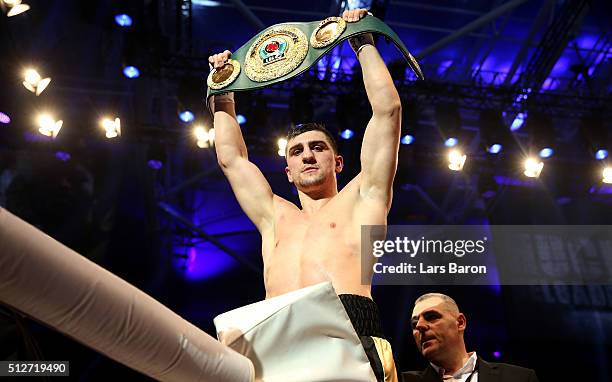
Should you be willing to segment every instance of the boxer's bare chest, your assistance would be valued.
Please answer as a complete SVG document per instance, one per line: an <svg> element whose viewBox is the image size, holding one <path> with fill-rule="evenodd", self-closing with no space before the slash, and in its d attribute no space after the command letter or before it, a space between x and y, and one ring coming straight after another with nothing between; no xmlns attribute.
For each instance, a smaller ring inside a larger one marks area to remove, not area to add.
<svg viewBox="0 0 612 382"><path fill-rule="evenodd" d="M360 246L361 242L360 233L363 215L368 216L368 207L359 201L358 191L348 188L338 194L314 214L306 214L290 202L281 201L276 209L274 230L263 237L264 279L268 298L322 282L331 281L338 292L369 295L369 285L362 285L361 280ZM384 214L381 224L385 224L386 214Z"/></svg>

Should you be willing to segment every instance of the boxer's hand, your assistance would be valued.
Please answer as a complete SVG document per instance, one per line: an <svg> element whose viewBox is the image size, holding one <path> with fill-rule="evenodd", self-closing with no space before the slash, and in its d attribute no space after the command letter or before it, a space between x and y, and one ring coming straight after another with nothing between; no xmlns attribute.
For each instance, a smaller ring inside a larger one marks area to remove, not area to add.
<svg viewBox="0 0 612 382"><path fill-rule="evenodd" d="M228 50L225 50L224 52L216 54L209 56L208 60L214 69L217 69L223 67L227 62L231 56L232 53Z"/></svg>
<svg viewBox="0 0 612 382"><path fill-rule="evenodd" d="M342 15L342 18L347 22L354 22L358 21L369 13L367 9L355 9L353 10L345 10Z"/></svg>
<svg viewBox="0 0 612 382"><path fill-rule="evenodd" d="M355 53L359 56L360 49L366 45L370 45L374 46L374 41L373 37L371 33L364 34L358 35L349 39L349 43ZM355 9L353 10L348 10L343 12L342 18L347 22L355 22L366 16L369 12L365 9Z"/></svg>
<svg viewBox="0 0 612 382"><path fill-rule="evenodd" d="M234 103L234 96L233 92L226 92L217 94L211 97L210 101L210 107L213 114L219 110L220 104L227 103ZM224 66L227 62L231 56L231 52L229 50L225 50L224 52L212 55L208 59L211 69L218 69Z"/></svg>

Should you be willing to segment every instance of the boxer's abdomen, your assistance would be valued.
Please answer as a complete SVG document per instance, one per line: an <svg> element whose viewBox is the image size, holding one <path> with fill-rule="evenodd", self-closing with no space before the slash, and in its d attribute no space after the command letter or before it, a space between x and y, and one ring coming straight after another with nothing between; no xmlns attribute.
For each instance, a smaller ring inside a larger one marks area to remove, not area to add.
<svg viewBox="0 0 612 382"><path fill-rule="evenodd" d="M267 297L272 297L323 282L330 281L338 293L347 293L370 296L370 284L362 285L360 255L360 230L348 216L344 216L336 211L336 213L322 213L314 217L306 218L297 213L287 213L277 225L274 244L266 247L271 248L271 253L264 254L265 280Z"/></svg>

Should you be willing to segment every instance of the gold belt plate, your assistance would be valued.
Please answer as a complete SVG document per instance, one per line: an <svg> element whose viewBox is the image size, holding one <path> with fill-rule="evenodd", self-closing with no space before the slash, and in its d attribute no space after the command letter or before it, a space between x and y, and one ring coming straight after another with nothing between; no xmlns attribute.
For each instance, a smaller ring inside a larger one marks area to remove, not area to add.
<svg viewBox="0 0 612 382"><path fill-rule="evenodd" d="M246 74L252 81L259 82L263 82L273 80L283 76L295 70L304 60L307 54L309 46L306 35L299 29L294 27L283 25L278 25L263 33L250 47L247 52L244 65Z"/></svg>
<svg viewBox="0 0 612 382"><path fill-rule="evenodd" d="M241 65L238 61L233 59L229 59L227 63L223 67L212 70L209 74L207 81L207 85L212 89L221 89L229 85L237 78L239 74L241 69Z"/></svg>
<svg viewBox="0 0 612 382"><path fill-rule="evenodd" d="M340 17L333 16L335 17L329 17L323 20L312 33L310 39L310 44L315 48L323 48L328 46L335 42L342 34L346 28L346 22Z"/></svg>

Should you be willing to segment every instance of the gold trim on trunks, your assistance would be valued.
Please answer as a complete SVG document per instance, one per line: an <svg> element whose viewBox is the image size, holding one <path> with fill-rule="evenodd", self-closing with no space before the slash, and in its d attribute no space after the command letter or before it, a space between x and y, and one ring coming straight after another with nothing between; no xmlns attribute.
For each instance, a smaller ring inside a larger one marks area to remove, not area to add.
<svg viewBox="0 0 612 382"><path fill-rule="evenodd" d="M212 89L221 89L229 85L237 78L239 74L241 69L241 65L238 61L233 59L229 59L227 63L223 67L215 69L209 73L207 80L207 85Z"/></svg>
<svg viewBox="0 0 612 382"><path fill-rule="evenodd" d="M346 23L344 19L335 16L333 17L329 17L323 20L312 33L310 39L310 44L315 48L323 48L328 46L335 42L346 29Z"/></svg>
<svg viewBox="0 0 612 382"><path fill-rule="evenodd" d="M261 82L273 80L283 76L293 71L302 63L306 56L308 51L308 41L306 35L298 28L280 24L261 34L261 35L249 48L245 58L245 73L252 81Z"/></svg>

